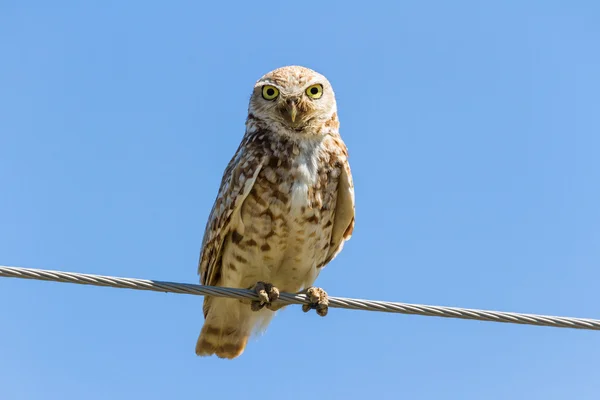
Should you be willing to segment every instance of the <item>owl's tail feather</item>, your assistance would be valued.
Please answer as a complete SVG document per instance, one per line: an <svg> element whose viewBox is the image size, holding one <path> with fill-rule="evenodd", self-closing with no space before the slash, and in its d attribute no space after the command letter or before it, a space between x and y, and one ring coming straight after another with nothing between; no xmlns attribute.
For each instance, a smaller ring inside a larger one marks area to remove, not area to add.
<svg viewBox="0 0 600 400"><path fill-rule="evenodd" d="M239 300L226 298L205 297L204 306L205 322L198 338L195 351L198 356L209 356L214 354L220 358L232 359L241 355L244 351L257 317L251 309L249 304L243 304Z"/></svg>

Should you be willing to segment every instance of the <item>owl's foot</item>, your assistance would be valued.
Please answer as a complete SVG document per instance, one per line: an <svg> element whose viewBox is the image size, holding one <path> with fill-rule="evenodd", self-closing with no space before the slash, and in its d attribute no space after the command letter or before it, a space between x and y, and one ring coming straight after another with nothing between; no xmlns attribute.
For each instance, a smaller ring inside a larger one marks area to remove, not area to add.
<svg viewBox="0 0 600 400"><path fill-rule="evenodd" d="M271 303L276 301L279 297L279 290L271 284L259 281L251 288L258 296L260 300L253 300L251 303L251 309L254 311L259 311L264 307L271 308Z"/></svg>
<svg viewBox="0 0 600 400"><path fill-rule="evenodd" d="M304 291L300 292L306 294L311 304L303 304L301 309L305 312L315 309L318 315L323 317L327 315L328 311L328 306L329 302L327 293L323 289L315 287L310 287Z"/></svg>

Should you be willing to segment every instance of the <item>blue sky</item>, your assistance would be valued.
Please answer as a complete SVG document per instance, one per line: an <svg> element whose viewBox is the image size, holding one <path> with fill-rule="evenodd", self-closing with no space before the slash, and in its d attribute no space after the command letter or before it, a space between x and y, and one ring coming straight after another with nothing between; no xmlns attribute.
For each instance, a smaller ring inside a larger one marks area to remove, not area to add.
<svg viewBox="0 0 600 400"><path fill-rule="evenodd" d="M224 169L242 137L248 99L254 82L263 74L282 65L301 64L327 75L337 95L342 135L349 148L356 189L357 222L353 238L316 281L332 295L418 303L595 318L600 318L597 282L600 277L600 51L600 6L594 1L416 2L270 2L116 1L96 2L7 0L0 5L0 264L194 283L202 233ZM195 357L194 346L202 322L201 297L0 278L0 398L9 399L239 398L258 395L262 400L308 398L504 399L508 398L597 399L600 394L600 333L593 332L332 309L324 319L293 306L278 314L265 335L251 342L243 356L233 361Z"/></svg>

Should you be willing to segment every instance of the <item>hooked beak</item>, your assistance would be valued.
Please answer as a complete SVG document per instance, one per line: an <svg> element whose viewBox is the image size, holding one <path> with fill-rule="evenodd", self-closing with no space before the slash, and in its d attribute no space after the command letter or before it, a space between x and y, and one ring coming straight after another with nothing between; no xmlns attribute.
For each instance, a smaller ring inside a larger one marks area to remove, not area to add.
<svg viewBox="0 0 600 400"><path fill-rule="evenodd" d="M292 122L294 124L297 116L297 101L295 100L289 100L287 103L286 108Z"/></svg>

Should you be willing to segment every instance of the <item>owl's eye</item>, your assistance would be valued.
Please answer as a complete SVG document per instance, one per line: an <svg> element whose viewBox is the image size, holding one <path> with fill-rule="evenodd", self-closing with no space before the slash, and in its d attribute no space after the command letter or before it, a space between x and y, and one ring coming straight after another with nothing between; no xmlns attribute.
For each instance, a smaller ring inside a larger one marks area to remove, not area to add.
<svg viewBox="0 0 600 400"><path fill-rule="evenodd" d="M323 92L323 88L321 84L316 84L311 86L306 89L306 94L310 97L314 99L318 99L322 96Z"/></svg>
<svg viewBox="0 0 600 400"><path fill-rule="evenodd" d="M276 98L279 94L279 90L273 86L268 85L264 85L262 89L262 95L264 99L268 100L272 100Z"/></svg>

